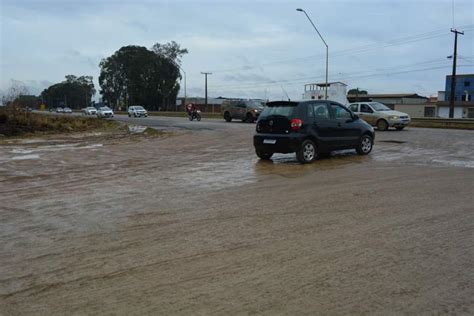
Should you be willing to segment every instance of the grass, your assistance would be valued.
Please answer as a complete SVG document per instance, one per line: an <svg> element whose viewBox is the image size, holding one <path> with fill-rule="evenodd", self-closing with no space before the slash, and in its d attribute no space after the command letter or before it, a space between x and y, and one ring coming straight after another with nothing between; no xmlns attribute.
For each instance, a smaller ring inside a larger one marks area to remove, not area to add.
<svg viewBox="0 0 474 316"><path fill-rule="evenodd" d="M109 129L118 127L119 123L114 121L72 116L60 116L34 113L28 112L21 108L13 106L0 108L0 134L4 136L19 136L40 133L62 133Z"/></svg>

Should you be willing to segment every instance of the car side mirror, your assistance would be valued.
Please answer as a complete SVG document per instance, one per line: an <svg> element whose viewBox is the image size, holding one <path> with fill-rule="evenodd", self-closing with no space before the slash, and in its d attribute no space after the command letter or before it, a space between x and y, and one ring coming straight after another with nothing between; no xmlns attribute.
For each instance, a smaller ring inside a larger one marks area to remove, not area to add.
<svg viewBox="0 0 474 316"><path fill-rule="evenodd" d="M355 121L359 119L359 116L357 114L353 113L352 114L352 121Z"/></svg>

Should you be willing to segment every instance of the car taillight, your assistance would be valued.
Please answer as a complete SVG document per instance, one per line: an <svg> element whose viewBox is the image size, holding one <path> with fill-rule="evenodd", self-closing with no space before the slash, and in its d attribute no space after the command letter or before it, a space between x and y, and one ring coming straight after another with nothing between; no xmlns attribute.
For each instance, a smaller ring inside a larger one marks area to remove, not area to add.
<svg viewBox="0 0 474 316"><path fill-rule="evenodd" d="M300 119L292 119L290 122L291 126L291 130L294 131L299 131L301 128L303 124L303 121Z"/></svg>

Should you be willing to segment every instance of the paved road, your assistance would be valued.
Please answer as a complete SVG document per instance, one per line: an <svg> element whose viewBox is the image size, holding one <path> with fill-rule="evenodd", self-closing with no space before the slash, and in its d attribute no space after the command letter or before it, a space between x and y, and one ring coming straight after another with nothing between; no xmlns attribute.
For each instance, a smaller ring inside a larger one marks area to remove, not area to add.
<svg viewBox="0 0 474 316"><path fill-rule="evenodd" d="M249 129L255 128L255 124L243 123L240 121L226 122L222 119L203 119L200 121L190 121L183 113L183 117L173 117L151 116L144 118L130 118L126 115L115 115L113 119L119 121L131 124L152 127L158 129L164 129L168 130L173 129L198 130L213 130L236 129L242 128L242 125L247 125Z"/></svg>

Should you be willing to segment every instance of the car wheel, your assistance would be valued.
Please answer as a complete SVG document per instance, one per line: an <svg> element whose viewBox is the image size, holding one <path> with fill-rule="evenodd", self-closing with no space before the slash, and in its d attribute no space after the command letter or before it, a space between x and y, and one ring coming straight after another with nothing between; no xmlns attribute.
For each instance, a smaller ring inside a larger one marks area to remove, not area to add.
<svg viewBox="0 0 474 316"><path fill-rule="evenodd" d="M229 112L225 112L224 114L224 118L226 122L231 122L232 120L232 118Z"/></svg>
<svg viewBox="0 0 474 316"><path fill-rule="evenodd" d="M129 112L128 117L131 117L131 114Z"/></svg>
<svg viewBox="0 0 474 316"><path fill-rule="evenodd" d="M297 160L301 163L305 164L306 163L310 163L317 159L318 154L316 146L314 142L310 140L304 140L300 148L296 153Z"/></svg>
<svg viewBox="0 0 474 316"><path fill-rule="evenodd" d="M387 122L387 121L383 120L385 119L379 119L381 120L377 121L377 126L378 130L385 131L387 130L389 126Z"/></svg>
<svg viewBox="0 0 474 316"><path fill-rule="evenodd" d="M396 129L400 131L404 129L404 126L400 126L402 127L396 127Z"/></svg>
<svg viewBox="0 0 474 316"><path fill-rule="evenodd" d="M260 159L264 160L268 160L272 157L273 153L271 152L269 152L261 150L256 150L256 154Z"/></svg>
<svg viewBox="0 0 474 316"><path fill-rule="evenodd" d="M363 135L360 140L358 147L357 146L356 150L359 155L366 155L370 153L372 149L373 145L373 141L371 136L367 135Z"/></svg>

